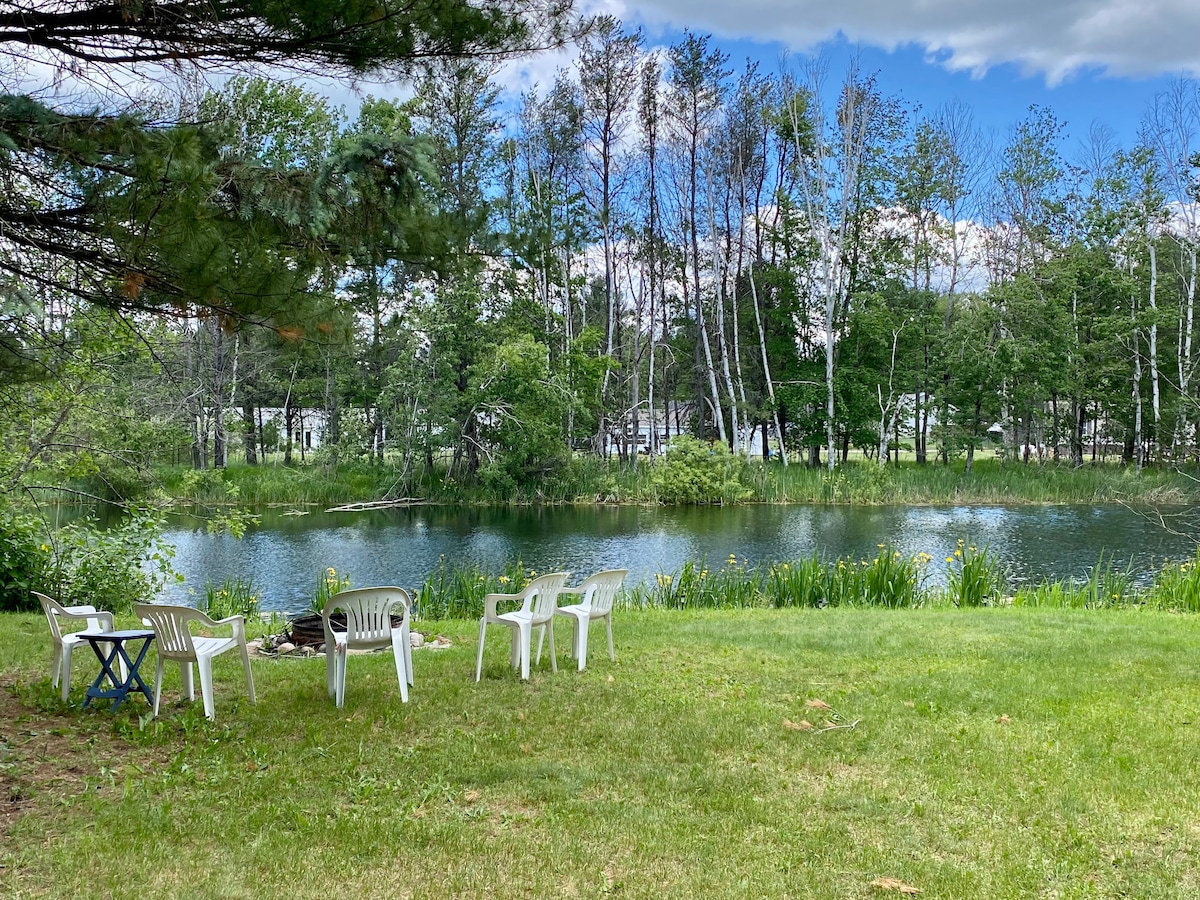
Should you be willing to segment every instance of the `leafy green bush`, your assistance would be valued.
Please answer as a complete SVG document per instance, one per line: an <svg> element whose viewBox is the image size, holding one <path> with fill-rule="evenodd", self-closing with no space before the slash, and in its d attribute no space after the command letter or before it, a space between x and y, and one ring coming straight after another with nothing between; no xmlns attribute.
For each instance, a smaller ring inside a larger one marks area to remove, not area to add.
<svg viewBox="0 0 1200 900"><path fill-rule="evenodd" d="M45 588L47 570L50 562L49 547L43 540L41 522L35 517L23 514L7 506L0 506L0 611L17 611L37 608L30 590Z"/></svg>
<svg viewBox="0 0 1200 900"><path fill-rule="evenodd" d="M147 510L135 509L118 524L102 530L92 518L69 523L46 538L53 549L53 557L46 575L47 590L66 605L86 603L121 614L131 613L135 603L153 599L169 579L183 580L172 568L174 548L159 541L163 523L157 515Z"/></svg>
<svg viewBox="0 0 1200 900"><path fill-rule="evenodd" d="M734 503L749 499L752 492L746 481L747 461L743 458L734 454L722 445L705 443L689 436L679 436L672 440L664 459L655 464L651 482L659 502L669 504L721 504Z"/></svg>

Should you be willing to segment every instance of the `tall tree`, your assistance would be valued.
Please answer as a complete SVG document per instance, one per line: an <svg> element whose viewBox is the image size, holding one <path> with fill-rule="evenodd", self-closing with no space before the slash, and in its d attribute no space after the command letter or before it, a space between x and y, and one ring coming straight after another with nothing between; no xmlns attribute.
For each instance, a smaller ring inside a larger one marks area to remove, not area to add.
<svg viewBox="0 0 1200 900"><path fill-rule="evenodd" d="M683 157L681 221L686 250L684 280L686 297L689 288L696 332L695 369L697 384L708 384L707 398L702 391L698 397L701 435L705 432L705 406L710 407L721 442L728 443L710 338L710 324L706 315L701 273L702 269L700 215L704 200L701 191L701 166L704 149L719 116L725 93L725 80L731 72L726 67L728 57L723 52L709 47L709 37L686 32L683 41L669 49L669 61L667 113L673 135Z"/></svg>
<svg viewBox="0 0 1200 900"><path fill-rule="evenodd" d="M590 172L590 186L584 191L598 229L604 262L604 352L608 360L612 359L618 342L619 298L616 253L617 233L623 223L621 205L629 165L623 158L626 152L624 136L633 122L630 107L638 85L637 74L641 41L640 32L625 34L618 19L604 15L597 19L582 45L578 64L583 103L583 131ZM608 399L612 368L606 363L601 402L602 410L599 432L596 437L596 450L607 455L609 410ZM623 440L620 446L623 455L625 446Z"/></svg>

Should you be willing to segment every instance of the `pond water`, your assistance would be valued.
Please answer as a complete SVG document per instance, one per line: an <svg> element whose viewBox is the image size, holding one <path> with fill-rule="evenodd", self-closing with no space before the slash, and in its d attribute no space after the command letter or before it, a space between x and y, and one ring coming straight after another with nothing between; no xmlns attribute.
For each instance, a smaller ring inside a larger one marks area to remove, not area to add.
<svg viewBox="0 0 1200 900"><path fill-rule="evenodd" d="M516 560L539 572L567 569L581 576L603 568L628 568L631 581L651 581L656 573L676 573L688 560L723 566L731 554L752 566L818 555L828 558L874 558L879 544L889 543L903 554L931 553L930 576L933 583L945 578L945 559L961 540L992 552L1019 581L1085 577L1101 558L1146 580L1167 560L1193 555L1200 532L1161 528L1157 519L1120 506L1053 506L857 507L749 505L723 508L566 506L507 508L423 506L386 510L288 515L278 510L263 510L261 522L240 540L179 521L164 536L176 549L175 567L187 581L169 588L168 599L188 603L208 582L219 583L228 577L251 578L263 597L263 609L295 614L307 606L324 569L332 566L358 586L388 583L415 590L438 565L473 566L497 572Z"/></svg>

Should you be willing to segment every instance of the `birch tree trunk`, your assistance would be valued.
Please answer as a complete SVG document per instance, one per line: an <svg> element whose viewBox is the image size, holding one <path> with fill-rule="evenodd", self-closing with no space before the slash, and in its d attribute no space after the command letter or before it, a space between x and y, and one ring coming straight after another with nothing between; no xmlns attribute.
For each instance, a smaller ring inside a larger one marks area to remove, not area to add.
<svg viewBox="0 0 1200 900"><path fill-rule="evenodd" d="M1161 430L1161 408L1157 345L1158 332L1157 315L1157 287L1158 275L1156 247L1152 236L1149 242L1150 280L1148 301L1152 317L1149 330L1149 361L1151 384L1154 431L1153 439L1155 448L1159 449Z"/></svg>
<svg viewBox="0 0 1200 900"><path fill-rule="evenodd" d="M822 102L823 70L819 63L810 67L808 86L801 88L787 81L786 112L798 164L803 211L818 257L816 277L812 280L823 301L823 318L826 398L825 406L826 466L831 472L836 464L835 429L835 388L836 336L842 322L850 286L846 268L847 246L859 178L871 121L875 113L874 97L866 84L860 80L857 65L852 63L847 73L834 117L837 126L830 127Z"/></svg>

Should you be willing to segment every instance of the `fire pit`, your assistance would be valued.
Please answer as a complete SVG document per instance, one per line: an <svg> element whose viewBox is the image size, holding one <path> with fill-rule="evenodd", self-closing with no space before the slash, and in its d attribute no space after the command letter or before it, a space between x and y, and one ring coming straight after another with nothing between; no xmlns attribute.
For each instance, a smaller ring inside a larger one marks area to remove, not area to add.
<svg viewBox="0 0 1200 900"><path fill-rule="evenodd" d="M314 646L322 644L325 639L321 615L308 614L296 618L289 623L287 637L289 641L298 647L305 646ZM331 617L331 623L335 629L344 631L346 627L346 617L344 613L334 613ZM392 627L398 627L403 621L402 616L392 615L391 620Z"/></svg>

